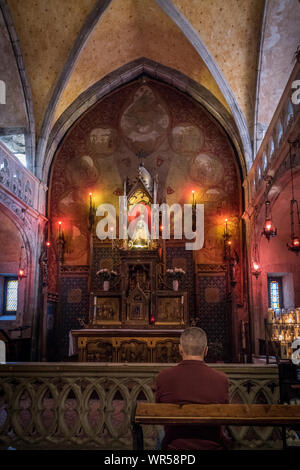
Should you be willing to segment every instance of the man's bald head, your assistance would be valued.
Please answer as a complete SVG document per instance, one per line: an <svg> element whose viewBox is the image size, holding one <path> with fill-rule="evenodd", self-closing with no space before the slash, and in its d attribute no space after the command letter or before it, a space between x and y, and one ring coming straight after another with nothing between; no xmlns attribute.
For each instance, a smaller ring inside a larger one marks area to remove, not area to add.
<svg viewBox="0 0 300 470"><path fill-rule="evenodd" d="M207 346L207 337L205 331L200 328L194 327L190 327L183 331L180 338L180 342L184 355L189 356L200 356L200 357L204 356Z"/></svg>

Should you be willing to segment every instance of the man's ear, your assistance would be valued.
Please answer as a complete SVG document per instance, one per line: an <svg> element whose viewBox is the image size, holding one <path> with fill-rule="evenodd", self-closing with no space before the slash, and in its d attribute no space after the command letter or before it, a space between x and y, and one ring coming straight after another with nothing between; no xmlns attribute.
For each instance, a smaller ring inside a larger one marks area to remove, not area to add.
<svg viewBox="0 0 300 470"><path fill-rule="evenodd" d="M183 354L183 349L181 343L179 343L179 352L182 357L184 353Z"/></svg>
<svg viewBox="0 0 300 470"><path fill-rule="evenodd" d="M207 345L204 351L204 359L207 355L208 351L208 347Z"/></svg>

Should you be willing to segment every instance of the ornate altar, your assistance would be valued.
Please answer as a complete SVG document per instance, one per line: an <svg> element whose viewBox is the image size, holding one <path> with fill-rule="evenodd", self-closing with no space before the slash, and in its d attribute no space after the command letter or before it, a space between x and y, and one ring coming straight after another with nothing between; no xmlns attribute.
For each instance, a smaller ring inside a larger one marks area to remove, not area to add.
<svg viewBox="0 0 300 470"><path fill-rule="evenodd" d="M156 203L157 191L157 181L152 182L151 176L141 163L139 168L138 177L132 184L127 180L124 184L124 192L129 191L126 195L131 227L128 238L120 240L100 240L93 232L91 235L90 302L88 323L81 321L82 330L73 330L72 334L78 354L79 361L126 362L176 362L180 359L178 351L179 335L188 323L187 312L187 293L185 289L173 290L172 283L167 281L165 257L165 242L152 240L150 235L151 212L149 210L152 203ZM94 216L90 213L90 226L94 226ZM139 211L129 211L136 203Z"/></svg>
<svg viewBox="0 0 300 470"><path fill-rule="evenodd" d="M179 362L180 358L178 349L179 339L182 330L167 330L154 329L149 331L134 329L105 329L101 330L95 329L86 329L84 330L73 330L72 333L78 348L78 357L80 362L92 362L96 361L103 362L128 362L141 363L145 362L158 363L160 362L167 363Z"/></svg>

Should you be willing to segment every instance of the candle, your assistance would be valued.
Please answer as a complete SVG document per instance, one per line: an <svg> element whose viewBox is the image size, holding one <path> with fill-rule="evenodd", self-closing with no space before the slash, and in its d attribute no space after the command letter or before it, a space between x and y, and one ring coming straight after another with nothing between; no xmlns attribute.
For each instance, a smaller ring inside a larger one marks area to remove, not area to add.
<svg viewBox="0 0 300 470"><path fill-rule="evenodd" d="M59 226L59 237L61 237L61 228L62 222L60 221L58 222Z"/></svg>
<svg viewBox="0 0 300 470"><path fill-rule="evenodd" d="M157 183L158 177L156 174L154 181L153 199L153 203L156 204L157 200L157 188L158 184Z"/></svg>
<svg viewBox="0 0 300 470"><path fill-rule="evenodd" d="M97 310L97 298L98 297L94 296L94 319L96 322Z"/></svg>
<svg viewBox="0 0 300 470"><path fill-rule="evenodd" d="M300 324L300 308L296 308L296 323L299 324Z"/></svg>
<svg viewBox="0 0 300 470"><path fill-rule="evenodd" d="M268 323L273 323L274 315L274 310L270 308L269 307L268 312L267 319Z"/></svg>

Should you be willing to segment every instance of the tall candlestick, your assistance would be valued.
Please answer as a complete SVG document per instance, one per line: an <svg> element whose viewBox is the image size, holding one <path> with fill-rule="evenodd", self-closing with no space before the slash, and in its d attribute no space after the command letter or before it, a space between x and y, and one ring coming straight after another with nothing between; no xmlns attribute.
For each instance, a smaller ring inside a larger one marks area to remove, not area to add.
<svg viewBox="0 0 300 470"><path fill-rule="evenodd" d="M61 228L62 222L60 221L58 222L59 226L59 239L61 237L62 233Z"/></svg>
<svg viewBox="0 0 300 470"><path fill-rule="evenodd" d="M92 198L92 194L90 191L89 195L90 205L90 210L92 210L93 204Z"/></svg>
<svg viewBox="0 0 300 470"><path fill-rule="evenodd" d="M157 202L157 196L158 180L158 175L156 174L154 179L153 194L153 204L156 204Z"/></svg>

